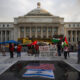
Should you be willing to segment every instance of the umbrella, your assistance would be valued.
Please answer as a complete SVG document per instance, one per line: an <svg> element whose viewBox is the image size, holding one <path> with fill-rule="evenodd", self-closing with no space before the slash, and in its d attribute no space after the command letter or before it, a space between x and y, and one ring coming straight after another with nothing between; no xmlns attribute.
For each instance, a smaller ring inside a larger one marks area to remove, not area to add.
<svg viewBox="0 0 80 80"><path fill-rule="evenodd" d="M5 42L0 42L0 44L5 44Z"/></svg>
<svg viewBox="0 0 80 80"><path fill-rule="evenodd" d="M5 43L10 43L19 44L19 42L13 40L2 42Z"/></svg>
<svg viewBox="0 0 80 80"><path fill-rule="evenodd" d="M0 42L1 45L3 43L1 42Z"/></svg>

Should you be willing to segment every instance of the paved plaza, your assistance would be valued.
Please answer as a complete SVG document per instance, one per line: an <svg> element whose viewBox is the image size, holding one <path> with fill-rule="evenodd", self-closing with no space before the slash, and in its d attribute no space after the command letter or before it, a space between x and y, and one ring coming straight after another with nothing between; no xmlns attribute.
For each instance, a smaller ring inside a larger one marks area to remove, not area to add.
<svg viewBox="0 0 80 80"><path fill-rule="evenodd" d="M14 58L10 58L9 53L6 53L6 56L2 56L1 52L0 55L0 75L4 72L14 64L18 61L61 61L59 60L63 61L72 67L76 70L80 72L80 64L77 64L77 52L70 52L70 58L69 56L67 60L64 59L63 54L61 57L55 56L49 56L51 57L43 56L36 57L34 56L28 56L28 54L29 53L25 52L20 53L22 54L22 56L17 58L16 56L17 56L15 52L14 55L15 53Z"/></svg>

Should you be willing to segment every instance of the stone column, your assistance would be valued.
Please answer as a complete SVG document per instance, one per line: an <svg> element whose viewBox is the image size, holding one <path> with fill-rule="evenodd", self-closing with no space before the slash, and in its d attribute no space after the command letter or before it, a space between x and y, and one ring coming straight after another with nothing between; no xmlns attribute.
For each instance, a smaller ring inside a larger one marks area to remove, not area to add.
<svg viewBox="0 0 80 80"><path fill-rule="evenodd" d="M1 29L0 31L0 43L1 41Z"/></svg>
<svg viewBox="0 0 80 80"><path fill-rule="evenodd" d="M48 26L47 28L47 39L48 37Z"/></svg>
<svg viewBox="0 0 80 80"><path fill-rule="evenodd" d="M18 38L20 38L20 27L18 27Z"/></svg>
<svg viewBox="0 0 80 80"><path fill-rule="evenodd" d="M54 28L52 26L52 38L54 34Z"/></svg>
<svg viewBox="0 0 80 80"><path fill-rule="evenodd" d="M77 41L77 31L76 29L75 34L76 38L75 36L76 41L75 39L76 43Z"/></svg>
<svg viewBox="0 0 80 80"><path fill-rule="evenodd" d="M11 31L9 31L9 40L11 40Z"/></svg>
<svg viewBox="0 0 80 80"><path fill-rule="evenodd" d="M43 38L43 27L41 27L41 38Z"/></svg>
<svg viewBox="0 0 80 80"><path fill-rule="evenodd" d="M30 28L30 38L32 38L31 27Z"/></svg>
<svg viewBox="0 0 80 80"><path fill-rule="evenodd" d="M79 32L79 42L80 40L80 30Z"/></svg>
<svg viewBox="0 0 80 80"><path fill-rule="evenodd" d="M24 38L26 38L26 28L24 26Z"/></svg>
<svg viewBox="0 0 80 80"><path fill-rule="evenodd" d="M71 29L71 44L73 41L73 33L72 35L73 31Z"/></svg>
<svg viewBox="0 0 80 80"><path fill-rule="evenodd" d="M5 29L5 41L7 40L7 35L6 34L7 34Z"/></svg>
<svg viewBox="0 0 80 80"><path fill-rule="evenodd" d="M1 32L1 43L3 39L2 38L2 29Z"/></svg>
<svg viewBox="0 0 80 80"><path fill-rule="evenodd" d="M35 31L36 29L35 34L35 38L37 38L37 26L34 28L36 28Z"/></svg>

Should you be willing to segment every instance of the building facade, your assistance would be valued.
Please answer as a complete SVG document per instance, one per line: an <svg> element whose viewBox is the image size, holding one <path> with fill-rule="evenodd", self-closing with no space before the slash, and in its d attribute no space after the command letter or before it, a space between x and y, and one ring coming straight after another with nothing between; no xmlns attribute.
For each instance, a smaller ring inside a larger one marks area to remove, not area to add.
<svg viewBox="0 0 80 80"><path fill-rule="evenodd" d="M51 38L55 35L63 35L67 37L69 44L73 45L71 46L75 45L75 47L77 43L80 39L80 22L64 22L64 18L57 16L52 15L52 14L45 10L41 8L41 7L40 3L37 3L37 7L38 8L34 9L25 15L24 16L20 16L16 18L14 18L14 22L0 22L0 42L10 40L16 40L17 42L18 38L27 38L25 37L32 38L37 38L44 39L44 38L46 39Z"/></svg>
<svg viewBox="0 0 80 80"><path fill-rule="evenodd" d="M65 34L67 37L69 43L72 47L74 51L75 50L77 45L78 41L80 41L80 22L65 22L64 25L65 23L64 28Z"/></svg>
<svg viewBox="0 0 80 80"><path fill-rule="evenodd" d="M0 42L11 40L15 39L14 38L14 26L12 22L0 22Z"/></svg>
<svg viewBox="0 0 80 80"><path fill-rule="evenodd" d="M27 37L32 38L52 38L54 34L55 35L56 33L56 35L60 34L64 34L64 18L63 18L56 16L55 16L51 14L47 11L41 8L40 7L40 3L38 3L37 6L37 8L33 10L26 14L26 15L15 18L14 19L14 30L15 28L14 33L14 39L17 40L19 38L23 38ZM15 35L16 33L17 35L18 36Z"/></svg>

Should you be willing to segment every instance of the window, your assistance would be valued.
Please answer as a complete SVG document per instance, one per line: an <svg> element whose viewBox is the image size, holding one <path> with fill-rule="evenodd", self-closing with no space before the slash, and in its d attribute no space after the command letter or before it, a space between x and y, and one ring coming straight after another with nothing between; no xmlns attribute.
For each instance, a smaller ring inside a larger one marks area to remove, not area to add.
<svg viewBox="0 0 80 80"><path fill-rule="evenodd" d="M4 23L3 26L4 27L5 27Z"/></svg>
<svg viewBox="0 0 80 80"><path fill-rule="evenodd" d="M7 27L9 27L9 24L7 24Z"/></svg>
<svg viewBox="0 0 80 80"><path fill-rule="evenodd" d="M74 36L73 38L73 43L74 41Z"/></svg>
<svg viewBox="0 0 80 80"><path fill-rule="evenodd" d="M43 35L44 38L46 38L46 35Z"/></svg>
<svg viewBox="0 0 80 80"><path fill-rule="evenodd" d="M37 28L37 32L41 32L41 28Z"/></svg>
<svg viewBox="0 0 80 80"><path fill-rule="evenodd" d="M68 39L69 43L70 41L70 36Z"/></svg>
<svg viewBox="0 0 80 80"><path fill-rule="evenodd" d="M35 35L32 35L32 38L35 38Z"/></svg>
<svg viewBox="0 0 80 80"><path fill-rule="evenodd" d="M78 42L78 38L77 36L77 40Z"/></svg>
<svg viewBox="0 0 80 80"><path fill-rule="evenodd" d="M75 27L75 24L73 24L73 27Z"/></svg>
<svg viewBox="0 0 80 80"><path fill-rule="evenodd" d="M48 28L48 32L51 32L52 30L52 28Z"/></svg>
<svg viewBox="0 0 80 80"><path fill-rule="evenodd" d="M71 27L71 24L69 24L69 27Z"/></svg>
<svg viewBox="0 0 80 80"><path fill-rule="evenodd" d="M54 32L57 32L58 30L58 28L54 28Z"/></svg>
<svg viewBox="0 0 80 80"><path fill-rule="evenodd" d="M24 28L22 26L20 29L21 32L24 32Z"/></svg>
<svg viewBox="0 0 80 80"><path fill-rule="evenodd" d="M30 28L26 28L26 32L30 32Z"/></svg>
<svg viewBox="0 0 80 80"><path fill-rule="evenodd" d="M77 24L77 27L79 27L79 24Z"/></svg>
<svg viewBox="0 0 80 80"><path fill-rule="evenodd" d="M46 32L46 27L44 27L43 30L43 32Z"/></svg>
<svg viewBox="0 0 80 80"><path fill-rule="evenodd" d="M41 38L41 36L39 35L36 37Z"/></svg>
<svg viewBox="0 0 80 80"><path fill-rule="evenodd" d="M32 32L35 32L35 28L32 28Z"/></svg>

